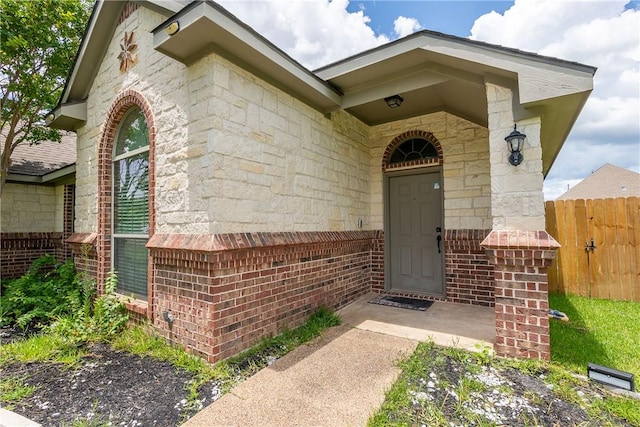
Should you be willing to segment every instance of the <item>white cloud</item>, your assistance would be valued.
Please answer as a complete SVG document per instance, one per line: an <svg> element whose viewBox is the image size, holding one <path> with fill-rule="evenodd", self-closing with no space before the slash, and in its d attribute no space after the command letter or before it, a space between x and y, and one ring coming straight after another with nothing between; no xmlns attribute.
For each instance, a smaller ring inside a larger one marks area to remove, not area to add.
<svg viewBox="0 0 640 427"><path fill-rule="evenodd" d="M314 69L319 67L391 41L386 35L377 35L369 25L370 20L363 11L347 12L348 0L315 0L297 1L293 0L249 1L240 1L227 0L218 2L224 7L307 68Z"/></svg>
<svg viewBox="0 0 640 427"><path fill-rule="evenodd" d="M394 31L399 38L404 37L411 34L416 31L420 30L422 28L420 24L417 19L413 18L409 18L402 16L398 16L394 22Z"/></svg>
<svg viewBox="0 0 640 427"><path fill-rule="evenodd" d="M502 15L495 12L484 15L477 19L471 31L470 38L599 67L594 78L594 89L545 182L545 198L554 198L565 191L568 183L571 187L607 162L632 170L640 171L640 34L640 10L624 10L627 0L593 1L542 0L516 0L513 6Z"/></svg>

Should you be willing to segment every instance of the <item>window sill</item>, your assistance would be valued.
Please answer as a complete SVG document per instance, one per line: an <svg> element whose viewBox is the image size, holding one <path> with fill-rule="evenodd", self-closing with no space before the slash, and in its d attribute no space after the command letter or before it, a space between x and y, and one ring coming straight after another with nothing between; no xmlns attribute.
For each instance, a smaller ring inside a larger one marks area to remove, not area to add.
<svg viewBox="0 0 640 427"><path fill-rule="evenodd" d="M117 295L125 305L126 310L146 317L148 312L148 303L149 302L137 299L133 299L130 297L126 297L121 295Z"/></svg>

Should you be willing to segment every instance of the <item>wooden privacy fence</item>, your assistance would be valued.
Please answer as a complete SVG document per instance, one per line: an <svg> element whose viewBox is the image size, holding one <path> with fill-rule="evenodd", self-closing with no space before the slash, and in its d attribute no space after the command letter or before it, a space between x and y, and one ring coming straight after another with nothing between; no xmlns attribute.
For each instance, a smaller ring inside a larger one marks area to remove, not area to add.
<svg viewBox="0 0 640 427"><path fill-rule="evenodd" d="M562 246L549 270L549 287L550 291L604 299L619 300L640 301L640 197L628 197L626 198L582 200L547 201L545 205L547 230Z"/></svg>

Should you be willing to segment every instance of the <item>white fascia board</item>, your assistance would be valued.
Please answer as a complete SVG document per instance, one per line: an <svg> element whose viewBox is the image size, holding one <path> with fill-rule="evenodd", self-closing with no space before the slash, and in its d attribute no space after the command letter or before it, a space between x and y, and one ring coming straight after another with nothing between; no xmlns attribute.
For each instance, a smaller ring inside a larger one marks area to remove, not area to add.
<svg viewBox="0 0 640 427"><path fill-rule="evenodd" d="M7 182L29 184L50 185L62 179L68 178L75 174L76 170L76 166L75 163L41 176L8 173L7 178Z"/></svg>
<svg viewBox="0 0 640 427"><path fill-rule="evenodd" d="M42 182L45 183L67 177L76 173L76 167L75 163L70 165L52 172L42 176Z"/></svg>
<svg viewBox="0 0 640 427"><path fill-rule="evenodd" d="M28 175L16 174L8 173L6 182L11 183L36 184L42 184L42 177L38 176Z"/></svg>
<svg viewBox="0 0 640 427"><path fill-rule="evenodd" d="M68 130L76 130L81 125L85 123L87 119L87 102L80 102L78 103L74 103L62 104L48 114L45 118L45 124L51 127Z"/></svg>
<svg viewBox="0 0 640 427"><path fill-rule="evenodd" d="M316 70L314 74L327 81L348 73L368 67L415 49L420 49L449 57L462 63L460 67L452 68L442 64L446 72L456 71L482 76L486 72L495 73L499 70L509 73L517 74L521 103L526 104L561 96L593 90L593 74L596 68L588 66L511 49L440 34L431 34L427 32L422 32L368 51Z"/></svg>
<svg viewBox="0 0 640 427"><path fill-rule="evenodd" d="M96 8L91 16L92 18L88 26L85 36L81 42L80 50L78 52L74 67L69 77L63 93L59 102L61 105L67 102L69 98L69 94L73 86L78 73L79 68L82 66L83 59L88 48L89 42L94 32L97 23L104 9L106 1L96 1L94 7ZM95 63L93 66L97 66Z"/></svg>

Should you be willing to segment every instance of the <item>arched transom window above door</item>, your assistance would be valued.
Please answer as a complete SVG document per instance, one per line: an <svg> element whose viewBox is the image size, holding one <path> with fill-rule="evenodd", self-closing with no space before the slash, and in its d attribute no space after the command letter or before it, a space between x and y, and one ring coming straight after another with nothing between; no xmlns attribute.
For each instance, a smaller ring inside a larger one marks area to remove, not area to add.
<svg viewBox="0 0 640 427"><path fill-rule="evenodd" d="M410 131L396 137L388 146L384 153L382 166L383 170L388 170L398 168L403 168L415 166L436 165L442 164L442 150L439 141L430 132L418 131Z"/></svg>

